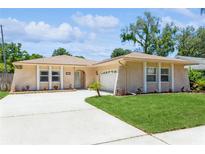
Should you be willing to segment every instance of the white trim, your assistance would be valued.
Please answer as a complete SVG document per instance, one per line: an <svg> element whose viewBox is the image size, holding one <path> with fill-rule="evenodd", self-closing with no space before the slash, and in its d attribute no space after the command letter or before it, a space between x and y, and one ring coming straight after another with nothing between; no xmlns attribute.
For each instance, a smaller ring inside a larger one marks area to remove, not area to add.
<svg viewBox="0 0 205 154"><path fill-rule="evenodd" d="M174 82L175 84L174 73L174 64L171 64L171 83L172 91L175 91Z"/></svg>
<svg viewBox="0 0 205 154"><path fill-rule="evenodd" d="M115 96L116 94L117 84L119 72L119 68L116 74L116 77L114 87L114 92L113 92Z"/></svg>
<svg viewBox="0 0 205 154"><path fill-rule="evenodd" d="M39 65L38 64L36 68L37 74L36 72L36 77L37 81L36 79L37 84L36 82L37 86L37 90L41 89L40 88L40 76Z"/></svg>
<svg viewBox="0 0 205 154"><path fill-rule="evenodd" d="M143 85L144 89L144 93L147 93L147 62L145 62L143 63L144 73L144 87Z"/></svg>
<svg viewBox="0 0 205 154"><path fill-rule="evenodd" d="M161 63L158 63L158 91L161 92Z"/></svg>
<svg viewBox="0 0 205 154"><path fill-rule="evenodd" d="M49 73L48 71L49 84L49 90L53 89L52 88L52 68L53 67L49 66L49 71L48 69Z"/></svg>
<svg viewBox="0 0 205 154"><path fill-rule="evenodd" d="M64 87L63 74L64 74L63 71L63 66L61 66L60 71L60 78L61 90L65 89L62 87Z"/></svg>

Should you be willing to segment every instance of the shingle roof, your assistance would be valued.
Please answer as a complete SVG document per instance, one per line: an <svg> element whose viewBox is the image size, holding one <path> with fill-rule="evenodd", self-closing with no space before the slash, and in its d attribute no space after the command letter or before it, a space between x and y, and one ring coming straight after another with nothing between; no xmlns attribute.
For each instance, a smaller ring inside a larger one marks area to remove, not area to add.
<svg viewBox="0 0 205 154"><path fill-rule="evenodd" d="M91 65L97 62L95 61L85 59L72 56L62 55L61 56L57 56L46 58L41 58L37 59L29 60L14 62L14 64L20 63L25 64L48 64L65 65L75 65L86 66Z"/></svg>
<svg viewBox="0 0 205 154"><path fill-rule="evenodd" d="M171 62L175 62L187 64L192 64L194 63L187 60L176 59L176 58L165 57L154 55L147 54L138 52L132 52L132 53L125 55L109 59L96 63L95 64L95 65L104 63L109 62L115 60L122 59L126 59L124 60L129 59L143 60L152 61L150 60L158 61Z"/></svg>
<svg viewBox="0 0 205 154"><path fill-rule="evenodd" d="M176 56L177 59L187 60L200 64L198 65L197 65L187 66L192 68L190 69L199 70L205 70L205 58L194 57L182 56Z"/></svg>
<svg viewBox="0 0 205 154"><path fill-rule="evenodd" d="M205 58L194 57L182 56L176 56L177 59L187 60L199 63L200 64L204 64L205 66Z"/></svg>
<svg viewBox="0 0 205 154"><path fill-rule="evenodd" d="M96 65L113 61L122 59L125 60L139 60L150 61L173 62L185 64L195 64L197 63L189 60L185 60L173 58L159 56L146 54L138 52L132 52L132 53L125 55L109 59L98 62L90 60L80 58L71 56L64 55L51 57L47 58L41 58L37 59L29 60L14 62L14 64L44 64L63 65L72 65L87 66Z"/></svg>

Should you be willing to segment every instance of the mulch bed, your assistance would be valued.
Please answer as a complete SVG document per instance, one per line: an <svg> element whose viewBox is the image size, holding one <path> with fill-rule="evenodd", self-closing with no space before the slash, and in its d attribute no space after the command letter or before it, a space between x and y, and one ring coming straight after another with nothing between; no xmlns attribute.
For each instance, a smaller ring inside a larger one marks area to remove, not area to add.
<svg viewBox="0 0 205 154"><path fill-rule="evenodd" d="M49 93L62 92L72 92L77 90L75 89L68 89L66 90L47 90L33 91L22 91L10 92L10 94L29 94L42 93Z"/></svg>

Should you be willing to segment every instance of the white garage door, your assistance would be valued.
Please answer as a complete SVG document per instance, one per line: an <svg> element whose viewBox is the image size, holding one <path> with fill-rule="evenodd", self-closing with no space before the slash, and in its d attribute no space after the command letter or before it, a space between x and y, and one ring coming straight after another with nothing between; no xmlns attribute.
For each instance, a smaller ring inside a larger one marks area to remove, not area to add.
<svg viewBox="0 0 205 154"><path fill-rule="evenodd" d="M113 92L116 80L117 75L117 71L115 70L108 70L110 71L105 71L100 73L100 82L102 86L101 90L103 90Z"/></svg>

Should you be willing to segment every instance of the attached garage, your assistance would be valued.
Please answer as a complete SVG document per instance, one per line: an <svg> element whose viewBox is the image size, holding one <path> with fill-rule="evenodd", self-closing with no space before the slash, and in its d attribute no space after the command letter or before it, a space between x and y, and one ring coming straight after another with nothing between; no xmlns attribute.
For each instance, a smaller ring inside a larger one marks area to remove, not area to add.
<svg viewBox="0 0 205 154"><path fill-rule="evenodd" d="M116 79L117 75L117 71L115 70L107 70L109 71L105 71L100 73L100 82L102 86L101 90L113 92L115 87Z"/></svg>

